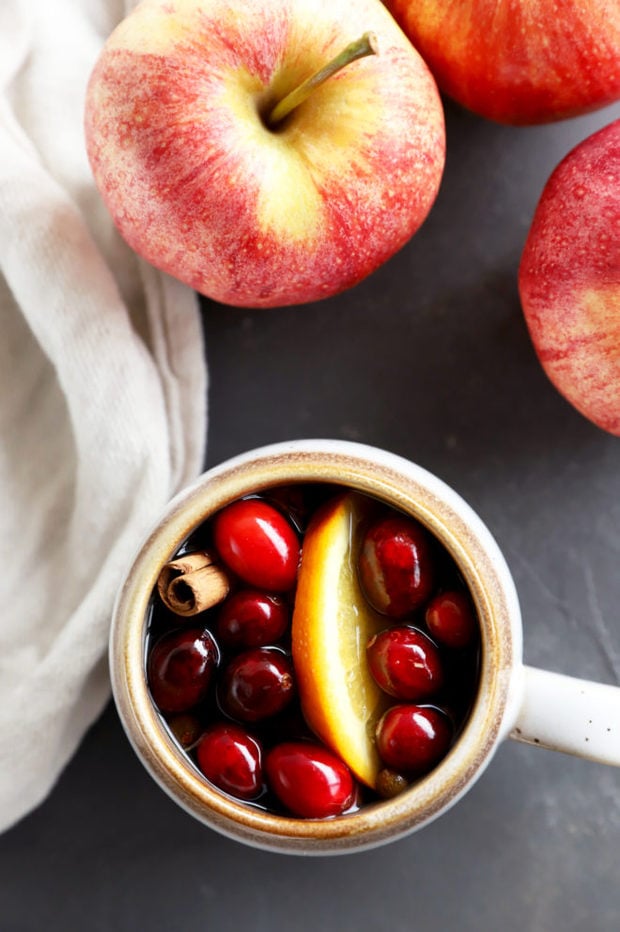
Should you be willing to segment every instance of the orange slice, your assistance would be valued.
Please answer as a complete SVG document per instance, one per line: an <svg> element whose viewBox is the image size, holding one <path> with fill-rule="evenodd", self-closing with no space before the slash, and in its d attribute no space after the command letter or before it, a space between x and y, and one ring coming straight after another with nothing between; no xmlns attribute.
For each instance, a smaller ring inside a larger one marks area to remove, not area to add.
<svg viewBox="0 0 620 932"><path fill-rule="evenodd" d="M292 624L292 651L302 709L309 725L317 735L343 759L362 782L373 788L381 765L375 744L375 726L390 702L371 677L366 658L366 643L371 636L386 626L386 619L374 611L366 601L358 583L357 570L357 554L361 541L361 527L369 516L373 501L355 493L345 493L327 503L312 519L304 539Z"/></svg>

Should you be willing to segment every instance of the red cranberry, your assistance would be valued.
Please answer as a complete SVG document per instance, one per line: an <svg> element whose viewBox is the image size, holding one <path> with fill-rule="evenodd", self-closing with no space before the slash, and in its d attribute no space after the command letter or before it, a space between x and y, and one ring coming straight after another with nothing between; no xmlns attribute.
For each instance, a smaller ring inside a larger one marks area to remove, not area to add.
<svg viewBox="0 0 620 932"><path fill-rule="evenodd" d="M162 712L183 712L198 704L207 695L214 671L219 659L219 652L215 640L207 630L191 628L165 634L155 645L149 656L147 673L149 686L153 700Z"/></svg>
<svg viewBox="0 0 620 932"><path fill-rule="evenodd" d="M231 596L224 602L217 620L216 633L221 644L232 649L259 647L277 642L287 629L289 621L289 611L282 597L249 589L240 591Z"/></svg>
<svg viewBox="0 0 620 932"><path fill-rule="evenodd" d="M397 699L413 701L419 701L427 698L436 692L442 686L444 679L442 664L438 648L424 633L413 627L399 626L384 630L370 639L367 645L367 657L371 674L381 689Z"/></svg>
<svg viewBox="0 0 620 932"><path fill-rule="evenodd" d="M298 538L292 526L276 508L259 499L238 500L225 508L214 517L213 531L215 547L224 563L247 584L269 591L280 592L288 591L295 585L300 551Z"/></svg>
<svg viewBox="0 0 620 932"><path fill-rule="evenodd" d="M305 818L324 818L341 814L352 806L356 798L356 785L350 771L341 759L321 745L307 742L285 742L272 749L266 757L265 768L269 785L282 804L295 815Z"/></svg>
<svg viewBox="0 0 620 932"><path fill-rule="evenodd" d="M286 514L295 528L302 533L307 525L311 512L311 508L307 500L306 490L302 487L295 485L270 490L266 495L270 501L281 511Z"/></svg>
<svg viewBox="0 0 620 932"><path fill-rule="evenodd" d="M403 516L394 516L380 521L369 528L364 537L359 558L359 571L362 587L369 603L378 611L391 617L401 618L411 613L419 607L430 597L434 583L434 570L428 534L419 523Z"/></svg>
<svg viewBox="0 0 620 932"><path fill-rule="evenodd" d="M256 648L245 651L234 658L225 669L223 677L220 698L224 710L233 718L249 722L255 722L274 715L283 710L292 698L294 693L294 678L292 664L288 656L278 649L270 648Z"/></svg>
<svg viewBox="0 0 620 932"><path fill-rule="evenodd" d="M262 752L260 744L242 728L232 723L218 723L207 729L196 749L196 756L199 768L208 780L220 789L236 797L246 800L256 798L262 790Z"/></svg>
<svg viewBox="0 0 620 932"><path fill-rule="evenodd" d="M378 723L376 735L378 752L384 763L390 768L398 772L421 774L428 772L445 756L451 744L453 732L449 718L438 708L413 705L396 705L387 710Z"/></svg>
<svg viewBox="0 0 620 932"><path fill-rule="evenodd" d="M436 595L427 606L425 618L427 626L432 635L443 645L453 648L462 648L468 646L475 639L477 632L477 621L469 598L463 591L450 591Z"/></svg>

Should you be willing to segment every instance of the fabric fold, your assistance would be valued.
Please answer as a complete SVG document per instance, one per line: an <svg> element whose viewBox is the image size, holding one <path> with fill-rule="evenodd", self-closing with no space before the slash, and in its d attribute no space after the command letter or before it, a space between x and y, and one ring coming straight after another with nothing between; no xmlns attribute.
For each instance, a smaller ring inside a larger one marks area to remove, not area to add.
<svg viewBox="0 0 620 932"><path fill-rule="evenodd" d="M0 829L8 828L43 799L109 697L106 651L112 606L118 586L139 544L170 497L203 469L206 425L206 368L197 295L138 259L121 240L97 194L86 157L82 125L86 83L103 40L126 10L118 0L4 0L0 12L0 554Z"/></svg>

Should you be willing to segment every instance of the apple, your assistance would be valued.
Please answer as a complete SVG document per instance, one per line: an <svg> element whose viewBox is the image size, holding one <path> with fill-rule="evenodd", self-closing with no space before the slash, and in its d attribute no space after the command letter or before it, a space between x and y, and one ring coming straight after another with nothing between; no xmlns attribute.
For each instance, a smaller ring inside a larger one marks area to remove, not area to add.
<svg viewBox="0 0 620 932"><path fill-rule="evenodd" d="M620 437L620 120L616 120L583 141L567 155L551 175L543 190L526 241L519 268L519 290L524 313L534 345L542 365L556 388L584 415L603 429Z"/></svg>
<svg viewBox="0 0 620 932"><path fill-rule="evenodd" d="M379 0L145 0L117 27L101 52L88 86L85 116L86 147L99 191L123 237L146 260L207 296L229 305L262 307L295 304L326 298L358 283L406 243L426 218L438 191L445 159L444 117L439 93L429 70ZM308 89L304 82L335 61L334 66Z"/></svg>
<svg viewBox="0 0 620 932"><path fill-rule="evenodd" d="M488 119L513 125L544 123L574 116L606 105L620 97L620 2L614 0L452 0L385 0L386 5L429 65L441 90L465 107Z"/></svg>

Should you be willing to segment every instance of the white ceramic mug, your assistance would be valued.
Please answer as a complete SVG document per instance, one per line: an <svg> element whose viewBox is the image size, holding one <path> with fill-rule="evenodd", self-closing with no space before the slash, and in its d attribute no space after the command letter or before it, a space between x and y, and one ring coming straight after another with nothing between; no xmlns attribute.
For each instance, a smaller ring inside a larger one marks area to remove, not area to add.
<svg viewBox="0 0 620 932"><path fill-rule="evenodd" d="M173 500L137 555L117 600L111 634L110 657L113 692L123 726L139 757L158 783L187 811L215 830L242 842L273 851L308 854L328 854L359 850L391 841L425 825L458 801L483 772L501 741L506 737L620 766L620 689L529 667L523 664L521 616L513 579L496 542L482 521L453 489L424 469L400 457L369 446L333 440L306 440L278 444L245 453L207 472ZM190 533L222 507L243 495L289 484L323 482L347 486L377 498L421 521L444 545L458 565L476 605L481 631L481 658L479 688L469 719L451 751L435 769L395 798L368 805L353 813L326 820L305 820L274 815L231 799L208 784L166 731L148 694L144 664L148 606L160 570Z"/></svg>

